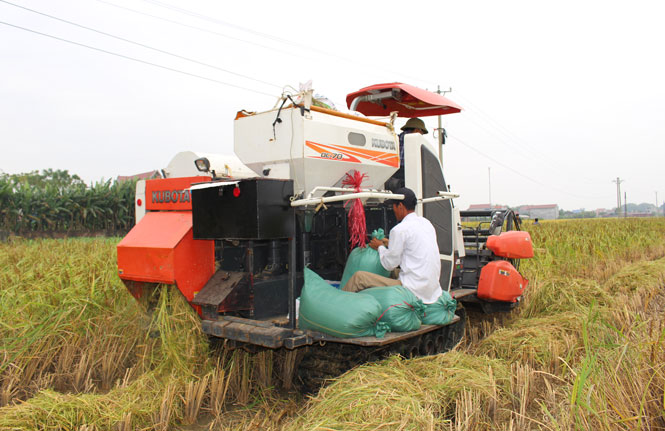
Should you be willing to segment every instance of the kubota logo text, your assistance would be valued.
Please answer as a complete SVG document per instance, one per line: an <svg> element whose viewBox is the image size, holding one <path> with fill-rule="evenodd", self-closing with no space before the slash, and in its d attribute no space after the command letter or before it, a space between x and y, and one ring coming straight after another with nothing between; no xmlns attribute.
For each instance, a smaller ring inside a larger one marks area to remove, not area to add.
<svg viewBox="0 0 665 431"><path fill-rule="evenodd" d="M372 138L372 147L377 148L392 150L396 150L395 142L393 141L375 138Z"/></svg>
<svg viewBox="0 0 665 431"><path fill-rule="evenodd" d="M190 202L190 190L176 190L170 191L152 191L152 201L155 203L165 203Z"/></svg>

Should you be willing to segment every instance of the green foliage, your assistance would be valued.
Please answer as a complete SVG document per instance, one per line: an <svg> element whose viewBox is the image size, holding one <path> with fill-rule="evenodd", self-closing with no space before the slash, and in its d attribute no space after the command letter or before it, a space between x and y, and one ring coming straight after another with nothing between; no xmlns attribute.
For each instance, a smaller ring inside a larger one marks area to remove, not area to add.
<svg viewBox="0 0 665 431"><path fill-rule="evenodd" d="M113 231L127 231L134 223L134 207L135 182L112 183L110 179L88 186L76 175L71 175L67 170L49 170L37 171L20 174L0 174L0 229L15 233L42 232L96 231L100 230Z"/></svg>
<svg viewBox="0 0 665 431"><path fill-rule="evenodd" d="M559 212L559 219L568 219L589 218L596 218L597 216L595 211L579 211L577 212L560 209Z"/></svg>

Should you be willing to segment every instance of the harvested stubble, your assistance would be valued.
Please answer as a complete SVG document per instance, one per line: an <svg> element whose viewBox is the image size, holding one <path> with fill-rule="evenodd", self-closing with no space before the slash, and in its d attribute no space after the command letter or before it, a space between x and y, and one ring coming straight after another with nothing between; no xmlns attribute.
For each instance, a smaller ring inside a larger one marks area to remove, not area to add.
<svg viewBox="0 0 665 431"><path fill-rule="evenodd" d="M596 330L585 334L585 358L575 370L575 380L571 389L570 406L575 426L597 429L629 429L660 430L665 429L665 320L663 313L665 302L665 258L652 261L635 263L627 266L609 278L605 283L606 289L614 293L613 302L599 312L597 318L603 325L596 325Z"/></svg>
<svg viewBox="0 0 665 431"><path fill-rule="evenodd" d="M464 390L453 397L438 393L440 386L430 380L421 380L416 392L411 390L413 380L397 379L391 374L412 376L411 368L427 363L434 370L445 369L440 362L428 357L409 361L393 359L378 365L369 365L353 370L320 392L287 429L453 429L457 430L514 429L564 430L573 429L665 429L665 396L663 392L665 369L665 331L662 315L665 260L646 261L665 256L665 219L648 220L603 220L550 223L529 227L538 250L535 259L523 262L523 271L532 282L521 308L499 323L505 326L499 330L482 329L488 336L461 347L464 352L450 352L436 358L452 358L457 371L481 373L486 369L482 364L465 362L465 357L488 362L490 357L510 370L510 386L497 385L496 397L487 397L487 392ZM446 410L421 408L421 400L430 400L438 395L442 396ZM487 380L476 375L476 383L487 384ZM486 326L497 325L485 320ZM400 383L391 385L391 378ZM490 399L497 406L492 410Z"/></svg>
<svg viewBox="0 0 665 431"><path fill-rule="evenodd" d="M321 390L317 396L311 400L304 414L285 428L289 430L372 430L380 429L429 430L446 429L455 422L455 403L458 398L470 400L469 412L481 412L475 419L478 423L490 423L500 412L502 395L510 386L509 368L504 361L472 356L457 352L447 354L420 358L407 361L395 355L379 363L362 366L349 372Z"/></svg>
<svg viewBox="0 0 665 431"><path fill-rule="evenodd" d="M561 358L568 361L575 357L583 347L581 337L585 316L571 312L542 317L515 320L509 326L498 329L486 338L474 349L474 353L506 360L510 363L522 363L543 371L554 373L560 370Z"/></svg>
<svg viewBox="0 0 665 431"><path fill-rule="evenodd" d="M552 315L561 313L576 312L584 313L592 304L607 304L610 300L610 295L598 281L590 279L558 276L542 281L529 290L527 299L519 312L520 318L526 318Z"/></svg>
<svg viewBox="0 0 665 431"><path fill-rule="evenodd" d="M648 261L642 261L623 268L611 276L605 283L606 290L613 294L620 293L632 293L636 292L643 293L648 290L653 290L654 286L665 285L665 277L663 274L664 263L663 259Z"/></svg>

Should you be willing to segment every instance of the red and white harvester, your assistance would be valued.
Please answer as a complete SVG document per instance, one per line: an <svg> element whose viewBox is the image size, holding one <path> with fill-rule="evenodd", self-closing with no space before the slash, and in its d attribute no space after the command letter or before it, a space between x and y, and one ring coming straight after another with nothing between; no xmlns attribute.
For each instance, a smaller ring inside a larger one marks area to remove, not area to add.
<svg viewBox="0 0 665 431"><path fill-rule="evenodd" d="M460 305L452 322L447 326L426 325L409 333L388 333L385 337L337 338L324 333L297 329L296 302L303 284L303 267L309 267L327 280L340 280L349 251L348 200L359 199L364 203L367 233L382 227L388 234L397 221L384 200L404 198L390 191L402 186L412 189L418 198L417 213L431 221L436 230L441 262L440 285L466 306L478 305L486 312L508 310L517 304L527 283L515 267L519 259L534 255L529 234L519 230L519 220L513 212L459 211L452 202L456 195L448 189L441 165L432 145L420 134L403 135L404 157L400 160L400 139L394 127L395 117L421 117L459 113L462 108L441 95L400 83L374 85L346 95L347 107L361 115L352 115L314 105L311 90L302 92L296 99L285 95L280 106L264 112L239 111L234 123L234 156L206 156L189 152L180 154L163 173L165 177L137 184L137 224L117 246L119 276L137 299L147 298L161 285L175 285L201 317L203 333L228 340L226 345L274 349L305 349L298 371L303 381L332 374L356 364L396 352L408 357L446 351L462 339L466 309ZM344 187L343 180L355 171L365 175L361 188ZM487 217L490 221L475 228L462 227L461 217ZM367 117L390 118L385 122Z"/></svg>

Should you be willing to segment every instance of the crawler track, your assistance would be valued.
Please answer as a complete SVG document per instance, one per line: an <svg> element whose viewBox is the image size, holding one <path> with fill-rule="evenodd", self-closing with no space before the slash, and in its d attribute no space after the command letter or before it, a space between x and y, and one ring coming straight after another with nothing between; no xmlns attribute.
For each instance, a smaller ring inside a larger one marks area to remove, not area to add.
<svg viewBox="0 0 665 431"><path fill-rule="evenodd" d="M455 312L461 319L450 325L441 327L421 335L380 347L369 347L333 342L328 342L324 344L306 347L302 358L297 366L297 384L303 392L310 393L316 392L327 380L334 378L359 365L379 360L394 354L399 354L406 358L431 355L445 352L453 348L461 341L464 334L466 319L466 312L462 307Z"/></svg>

